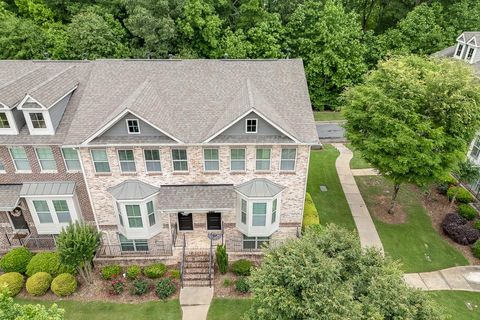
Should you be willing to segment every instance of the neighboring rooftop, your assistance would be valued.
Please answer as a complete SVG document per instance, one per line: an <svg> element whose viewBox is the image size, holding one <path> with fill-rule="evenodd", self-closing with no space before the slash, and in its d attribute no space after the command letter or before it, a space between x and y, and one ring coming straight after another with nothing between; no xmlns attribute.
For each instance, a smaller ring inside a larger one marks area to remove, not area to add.
<svg viewBox="0 0 480 320"><path fill-rule="evenodd" d="M457 43L454 45L441 50L432 54L432 56L437 57L448 57L457 59L462 60L472 65L476 73L480 75L480 32L464 32L457 37Z"/></svg>

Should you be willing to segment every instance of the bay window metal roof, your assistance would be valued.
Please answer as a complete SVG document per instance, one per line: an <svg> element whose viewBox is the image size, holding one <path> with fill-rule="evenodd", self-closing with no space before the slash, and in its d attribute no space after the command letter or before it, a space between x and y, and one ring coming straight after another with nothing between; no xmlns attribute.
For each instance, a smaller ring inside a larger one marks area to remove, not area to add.
<svg viewBox="0 0 480 320"><path fill-rule="evenodd" d="M166 185L161 187L158 197L159 207L160 210L173 210L177 211L200 210L208 210L233 209L235 205L235 193L233 189L233 185Z"/></svg>
<svg viewBox="0 0 480 320"><path fill-rule="evenodd" d="M243 195L247 197L273 197L280 193L286 187L284 187L269 180L264 178L256 178L249 181L239 185L235 186L235 190Z"/></svg>
<svg viewBox="0 0 480 320"><path fill-rule="evenodd" d="M119 184L115 186L108 189L108 190L116 200L142 200L157 193L161 189L146 183L139 180L129 179L131 180L126 180Z"/></svg>
<svg viewBox="0 0 480 320"><path fill-rule="evenodd" d="M48 182L31 182L23 183L20 193L20 196L42 196L49 195L47 196L58 195L73 195L75 188L75 182L71 181L50 181Z"/></svg>
<svg viewBox="0 0 480 320"><path fill-rule="evenodd" d="M22 185L0 185L0 211L10 211L14 210L17 205L20 195L20 191L22 187Z"/></svg>

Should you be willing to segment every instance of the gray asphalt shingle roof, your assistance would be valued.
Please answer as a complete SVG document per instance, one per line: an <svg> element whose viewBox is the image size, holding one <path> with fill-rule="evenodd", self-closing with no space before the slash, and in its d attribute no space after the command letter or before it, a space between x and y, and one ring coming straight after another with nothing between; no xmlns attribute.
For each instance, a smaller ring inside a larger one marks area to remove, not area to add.
<svg viewBox="0 0 480 320"><path fill-rule="evenodd" d="M20 196L34 196L57 195L73 195L75 188L75 182L71 181L49 181L47 182L31 182L23 183L20 193Z"/></svg>
<svg viewBox="0 0 480 320"><path fill-rule="evenodd" d="M199 209L210 210L227 209L234 208L235 204L235 193L232 185L176 185L172 186L168 185L160 186L160 191L158 195L159 208L162 210L174 210L183 211Z"/></svg>
<svg viewBox="0 0 480 320"><path fill-rule="evenodd" d="M249 181L239 185L235 186L235 190L244 195L248 197L272 197L276 195L286 188L269 180L264 178L256 178Z"/></svg>
<svg viewBox="0 0 480 320"><path fill-rule="evenodd" d="M113 197L117 200L142 200L158 192L159 188L138 180L132 179L128 179L117 185L106 190L111 193Z"/></svg>
<svg viewBox="0 0 480 320"><path fill-rule="evenodd" d="M0 185L0 211L12 211L17 205L20 195L20 191L22 187L22 185Z"/></svg>

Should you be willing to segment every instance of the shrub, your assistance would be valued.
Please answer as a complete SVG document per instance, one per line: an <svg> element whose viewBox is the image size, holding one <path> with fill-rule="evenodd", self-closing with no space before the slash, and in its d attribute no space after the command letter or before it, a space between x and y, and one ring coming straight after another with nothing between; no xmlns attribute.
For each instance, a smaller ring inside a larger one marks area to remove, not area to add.
<svg viewBox="0 0 480 320"><path fill-rule="evenodd" d="M467 224L467 220L454 213L449 213L451 214L447 214L442 222L441 226L445 234L449 236L452 240L460 244L464 245L468 245L473 243L480 238L480 231Z"/></svg>
<svg viewBox="0 0 480 320"><path fill-rule="evenodd" d="M161 299L165 299L174 294L176 290L176 286L170 278L165 278L163 279L162 279L157 283L155 291L157 296Z"/></svg>
<svg viewBox="0 0 480 320"><path fill-rule="evenodd" d="M111 280L117 277L121 274L122 270L122 268L118 265L106 265L108 266L104 266L101 270L101 275L104 280Z"/></svg>
<svg viewBox="0 0 480 320"><path fill-rule="evenodd" d="M56 252L42 252L33 256L27 266L26 275L30 277L38 272L47 272L54 277L62 273L73 273L76 271L71 267L67 266L60 263L59 256Z"/></svg>
<svg viewBox="0 0 480 320"><path fill-rule="evenodd" d="M109 290L110 294L114 295L118 295L122 293L124 291L125 285L125 281L122 279L116 279L111 282Z"/></svg>
<svg viewBox="0 0 480 320"><path fill-rule="evenodd" d="M176 279L176 280L180 279L180 270L176 269L172 269L171 271L170 269L170 278L172 279Z"/></svg>
<svg viewBox="0 0 480 320"><path fill-rule="evenodd" d="M143 271L144 275L148 277L149 278L159 278L163 276L166 273L167 269L164 263L157 263L149 266L145 267Z"/></svg>
<svg viewBox="0 0 480 320"><path fill-rule="evenodd" d="M242 293L246 293L250 291L250 286L247 279L245 277L241 277L237 279L235 283L235 288L238 292Z"/></svg>
<svg viewBox="0 0 480 320"><path fill-rule="evenodd" d="M17 295L22 289L24 284L24 278L20 273L16 272L10 272L4 274L0 276L0 288L4 287L2 286L6 286L6 287L9 291L10 296L13 297Z"/></svg>
<svg viewBox="0 0 480 320"><path fill-rule="evenodd" d="M150 282L146 280L142 280L138 279L133 282L133 285L130 290L130 294L140 296L148 292L150 288Z"/></svg>
<svg viewBox="0 0 480 320"><path fill-rule="evenodd" d="M448 189L447 194L449 200L452 200L455 195L455 197L456 201L462 203L469 203L474 201L474 197L469 191L464 188L460 186L453 186Z"/></svg>
<svg viewBox="0 0 480 320"><path fill-rule="evenodd" d="M26 284L26 289L29 294L36 296L41 296L45 294L48 290L50 287L52 280L52 276L49 274L45 272L38 272L33 275L29 278L27 279Z"/></svg>
<svg viewBox="0 0 480 320"><path fill-rule="evenodd" d="M228 255L226 251L226 247L223 245L217 245L216 252L216 260L219 270L221 274L225 274L228 270Z"/></svg>
<svg viewBox="0 0 480 320"><path fill-rule="evenodd" d="M230 287L233 283L233 281L231 279L227 278L225 279L224 279L223 283L223 287Z"/></svg>
<svg viewBox="0 0 480 320"><path fill-rule="evenodd" d="M480 259L480 240L477 240L472 247L472 252L475 257Z"/></svg>
<svg viewBox="0 0 480 320"><path fill-rule="evenodd" d="M458 183L457 179L450 174L448 174L443 178L438 181L436 187L438 191L439 192L446 195L449 187L458 185Z"/></svg>
<svg viewBox="0 0 480 320"><path fill-rule="evenodd" d="M319 215L316 208L312 198L310 194L306 192L305 198L304 213L303 217L302 230L304 230L308 227L312 225L317 225L320 223L319 220Z"/></svg>
<svg viewBox="0 0 480 320"><path fill-rule="evenodd" d="M475 208L468 204L460 204L458 207L458 209L459 215L468 220L473 220L477 215L477 211Z"/></svg>
<svg viewBox="0 0 480 320"><path fill-rule="evenodd" d="M54 278L51 284L51 289L54 294L60 297L62 297L70 295L76 291L77 285L77 281L75 277L71 274L67 273L63 273Z"/></svg>
<svg viewBox="0 0 480 320"><path fill-rule="evenodd" d="M480 220L478 220L474 222L474 228L478 230L480 230Z"/></svg>
<svg viewBox="0 0 480 320"><path fill-rule="evenodd" d="M245 259L241 259L237 261L236 261L231 265L231 269L236 275L241 276L249 276L251 271L252 264L251 261Z"/></svg>
<svg viewBox="0 0 480 320"><path fill-rule="evenodd" d="M7 273L12 272L25 273L27 266L33 255L28 249L23 247L18 247L20 248L15 248L11 250L3 256L0 260L0 269Z"/></svg>
<svg viewBox="0 0 480 320"><path fill-rule="evenodd" d="M128 267L126 273L126 277L129 279L134 280L138 277L142 270L142 269L140 266L136 265L132 265Z"/></svg>

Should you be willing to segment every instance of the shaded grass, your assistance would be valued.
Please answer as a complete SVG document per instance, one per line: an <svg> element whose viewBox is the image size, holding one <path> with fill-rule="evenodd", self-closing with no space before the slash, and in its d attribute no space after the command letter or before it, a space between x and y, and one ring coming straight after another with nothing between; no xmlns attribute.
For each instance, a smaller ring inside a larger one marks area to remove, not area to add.
<svg viewBox="0 0 480 320"><path fill-rule="evenodd" d="M308 178L307 185L307 192L309 192L315 204L320 217L320 224L333 223L351 230L356 230L352 215L341 186L335 166L335 159L339 156L339 152L331 145L325 145L323 150L314 150L311 152ZM320 185L326 186L328 191L324 192L320 192Z"/></svg>
<svg viewBox="0 0 480 320"><path fill-rule="evenodd" d="M207 319L210 320L237 320L241 319L242 315L249 309L252 303L252 299L235 299L217 298L213 300L210 306Z"/></svg>
<svg viewBox="0 0 480 320"><path fill-rule="evenodd" d="M159 301L134 304L109 303L101 302L96 302L62 301L52 301L32 300L18 299L14 301L21 304L39 304L49 306L54 303L65 310L65 320L109 320L113 319L120 320L127 320L131 319L138 320L160 319L177 320L181 319L181 309L178 299L165 301Z"/></svg>
<svg viewBox="0 0 480 320"><path fill-rule="evenodd" d="M433 291L431 292L426 292L442 309L444 314L450 317L450 319L461 320L480 319L480 293L476 292L458 291ZM467 303L472 308L467 307Z"/></svg>
<svg viewBox="0 0 480 320"><path fill-rule="evenodd" d="M350 162L350 168L353 169L359 169L372 168L372 166L366 161L362 158L361 153L360 151L354 148L353 147L350 143L345 144L353 153L353 157Z"/></svg>
<svg viewBox="0 0 480 320"><path fill-rule="evenodd" d="M425 208L422 203L422 195L418 190L411 186L403 185L400 190L398 197L398 204L402 206L408 217L407 221L402 224L391 224L385 223L379 220L372 215L373 220L382 242L386 253L396 260L400 260L403 264L402 269L406 272L423 272L437 270L462 265L468 265L467 259L457 250L441 237L434 228ZM377 196L382 195L390 198L393 188L392 184L380 176L355 177L358 186L370 212L377 202Z"/></svg>
<svg viewBox="0 0 480 320"><path fill-rule="evenodd" d="M343 120L345 119L342 113L341 112L329 111L314 111L314 115L315 121L330 121Z"/></svg>

